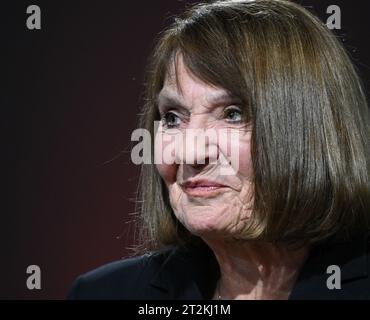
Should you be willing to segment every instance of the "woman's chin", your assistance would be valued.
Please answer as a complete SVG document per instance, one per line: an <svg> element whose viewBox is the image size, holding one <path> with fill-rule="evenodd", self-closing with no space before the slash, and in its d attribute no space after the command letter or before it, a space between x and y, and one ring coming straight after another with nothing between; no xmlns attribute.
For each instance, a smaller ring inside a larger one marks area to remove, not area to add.
<svg viewBox="0 0 370 320"><path fill-rule="evenodd" d="M229 213L233 210L226 210L218 208L198 207L187 207L186 210L174 211L178 219L189 232L197 236L203 237L205 236L209 237L213 236L222 237L227 237L240 235L243 230L245 230L246 224L250 217L250 213L249 211L243 214L243 220L240 213L233 215Z"/></svg>
<svg viewBox="0 0 370 320"><path fill-rule="evenodd" d="M192 220L188 220L185 224L186 229L191 233L197 236L202 237L213 237L215 236L220 237L223 235L227 235L228 233L223 225L214 221L208 220L209 219L204 220L198 219L190 219Z"/></svg>

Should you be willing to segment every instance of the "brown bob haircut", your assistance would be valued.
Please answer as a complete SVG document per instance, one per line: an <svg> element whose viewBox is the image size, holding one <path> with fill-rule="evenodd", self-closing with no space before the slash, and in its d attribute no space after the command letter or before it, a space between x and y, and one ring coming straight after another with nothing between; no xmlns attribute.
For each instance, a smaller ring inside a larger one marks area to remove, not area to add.
<svg viewBox="0 0 370 320"><path fill-rule="evenodd" d="M149 130L154 138L153 122L160 119L157 104L157 97L173 64L180 52L187 68L191 73L206 83L222 88L243 101L244 111L253 126L251 152L254 176L254 204L250 223L240 238L248 240L260 240L303 245L311 245L326 241L342 241L360 235L369 230L370 205L370 142L370 116L362 84L348 54L336 36L317 18L302 6L287 0L221 1L196 4L179 17L161 34L150 60L145 85L145 103L141 116L140 127ZM168 191L154 164L142 166L139 185L138 213L141 250L157 248L170 244L191 244L201 240L186 230L176 218L170 205Z"/></svg>

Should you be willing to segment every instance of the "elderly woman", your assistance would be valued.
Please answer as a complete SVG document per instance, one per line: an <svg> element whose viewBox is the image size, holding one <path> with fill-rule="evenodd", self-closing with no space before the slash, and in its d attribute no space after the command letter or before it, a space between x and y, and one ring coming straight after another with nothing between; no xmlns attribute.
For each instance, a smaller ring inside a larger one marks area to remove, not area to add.
<svg viewBox="0 0 370 320"><path fill-rule="evenodd" d="M370 117L361 83L345 50L328 28L300 5L284 0L239 0L195 5L173 23L161 36L152 57L146 82L146 104L142 114L141 125L152 133L155 156L161 158L170 138L180 135L183 140L190 130L212 129L217 135L205 139L203 154L196 148L182 148L172 143L172 160L142 165L140 203L141 252L145 254L101 267L78 278L69 295L74 299L370 299L368 238L370 211ZM222 172L228 165L234 174ZM158 127L153 130L154 121L160 121ZM238 133L232 138L224 132ZM228 151L237 149L236 156Z"/></svg>

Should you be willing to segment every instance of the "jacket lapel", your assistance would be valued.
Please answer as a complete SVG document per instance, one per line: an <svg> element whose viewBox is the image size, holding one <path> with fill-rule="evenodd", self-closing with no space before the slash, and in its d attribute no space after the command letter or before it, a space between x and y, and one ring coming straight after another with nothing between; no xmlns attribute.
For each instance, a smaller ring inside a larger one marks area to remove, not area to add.
<svg viewBox="0 0 370 320"><path fill-rule="evenodd" d="M367 294L370 298L370 288L360 288L363 283L361 280L367 278L369 268L367 259L368 245L368 236L346 242L330 245L324 245L314 248L302 269L289 298L290 299L349 299L360 298ZM333 265L338 266L340 271L341 283L341 289L329 289L327 285L328 279L332 274L328 268Z"/></svg>
<svg viewBox="0 0 370 320"><path fill-rule="evenodd" d="M218 266L213 254L209 248L186 249L181 247L175 247L169 255L164 261L150 282L151 286L166 292L168 299L190 300L199 300L208 299L208 297L213 291L218 275Z"/></svg>
<svg viewBox="0 0 370 320"><path fill-rule="evenodd" d="M301 270L295 285L289 297L290 300L299 299L339 299L370 298L370 288L362 287L370 285L368 278L368 245L369 237L365 236L350 242L330 245L322 245L312 249L307 260ZM188 249L181 247L174 247L167 255L159 254L152 257L158 267L150 283L152 290L156 290L157 294L161 299L180 300L197 300L210 299L215 288L219 274L219 267L212 251L207 247L199 247ZM341 289L328 289L327 281L331 274L327 272L327 268L332 265L339 266L341 273ZM364 285L363 279L367 279Z"/></svg>

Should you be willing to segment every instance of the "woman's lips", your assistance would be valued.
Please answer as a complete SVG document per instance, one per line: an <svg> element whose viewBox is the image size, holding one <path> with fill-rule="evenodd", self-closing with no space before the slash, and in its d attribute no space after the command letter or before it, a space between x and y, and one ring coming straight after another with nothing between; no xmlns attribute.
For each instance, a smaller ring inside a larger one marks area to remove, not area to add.
<svg viewBox="0 0 370 320"><path fill-rule="evenodd" d="M208 186L200 186L196 187L188 187L183 190L190 196L197 197L210 197L215 196L221 192L226 191L224 190L228 187L222 186L224 187Z"/></svg>
<svg viewBox="0 0 370 320"><path fill-rule="evenodd" d="M184 192L190 196L195 197L213 197L226 190L228 187L224 185L214 182L202 180L198 180L196 181L188 181L183 184L182 185Z"/></svg>

